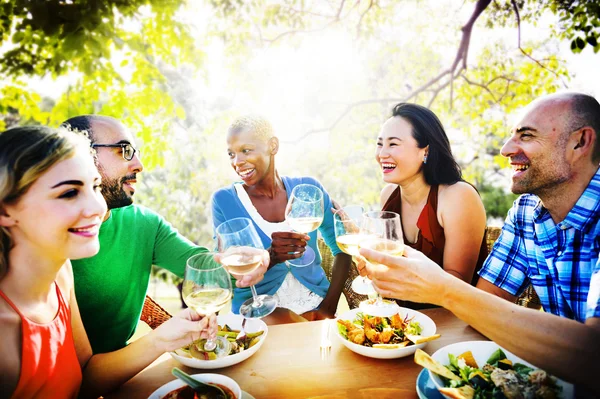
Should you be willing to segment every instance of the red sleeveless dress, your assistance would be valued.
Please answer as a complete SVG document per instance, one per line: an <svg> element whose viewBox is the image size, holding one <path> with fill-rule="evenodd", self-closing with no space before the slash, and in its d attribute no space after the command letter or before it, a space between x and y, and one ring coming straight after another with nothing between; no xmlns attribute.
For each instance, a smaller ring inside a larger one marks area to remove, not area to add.
<svg viewBox="0 0 600 399"><path fill-rule="evenodd" d="M435 185L430 188L426 204L418 218L417 225L419 231L416 243L411 243L404 241L406 245L418 250L443 268L443 259L445 243L445 236L443 227L439 223L437 218L438 198L438 190L439 186ZM401 196L400 187L397 187L392 193L382 208L383 211L388 211L395 212L401 215ZM480 246L478 259L471 284L475 285L478 279L477 273L481 268L488 254L485 233L482 242ZM420 304L407 301L396 301L402 306L414 309L420 309L434 307L430 304Z"/></svg>
<svg viewBox="0 0 600 399"><path fill-rule="evenodd" d="M36 323L27 319L1 290L0 295L15 311L20 316L22 323L22 349L20 378L12 398L18 399L27 398L76 398L82 381L82 373L75 349L72 331L70 310L63 297L57 283L55 283L57 296L59 305L57 314L53 321L45 324Z"/></svg>

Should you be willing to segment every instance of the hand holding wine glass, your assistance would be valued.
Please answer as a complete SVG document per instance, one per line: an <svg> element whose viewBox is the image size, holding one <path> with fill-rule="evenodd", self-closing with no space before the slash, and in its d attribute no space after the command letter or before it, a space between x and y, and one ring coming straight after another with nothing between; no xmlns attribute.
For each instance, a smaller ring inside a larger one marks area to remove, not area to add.
<svg viewBox="0 0 600 399"><path fill-rule="evenodd" d="M182 289L183 299L187 306L199 314L205 316L215 313L225 306L232 296L232 289L230 276L226 269L215 259L216 253L212 252L204 252L193 256L188 259L186 266L185 276ZM204 345L203 351L213 351L217 357L222 357L229 354L231 346L229 342L223 337L218 337L214 339L209 338Z"/></svg>
<svg viewBox="0 0 600 399"><path fill-rule="evenodd" d="M226 221L219 225L216 230L219 251L221 252L220 261L233 275L247 275L253 272L263 264L265 253L261 240L251 220L247 218L235 218ZM274 311L277 306L277 300L273 297L269 295L258 295L254 285L250 285L252 298L244 302L240 308L240 314L247 318L260 318L268 315Z"/></svg>
<svg viewBox="0 0 600 399"><path fill-rule="evenodd" d="M318 187L308 184L298 184L292 191L285 212L285 217L292 229L296 232L307 234L315 230L321 225L324 215L324 207L323 192ZM293 266L300 267L310 266L314 262L315 256L314 250L306 245L304 254L302 257L288 261L287 263Z"/></svg>
<svg viewBox="0 0 600 399"><path fill-rule="evenodd" d="M402 256L404 249L402 226L400 221L400 217L397 213L384 211L372 211L364 214L361 229L361 233L362 237L359 244L359 248L367 248L390 255L397 256ZM361 302L360 308L364 310L366 314L377 316L385 316L392 315L398 312L398 305L394 302L384 301L374 288L371 281L365 277L359 277L353 281L352 287L356 292L367 294L375 298ZM367 259L368 262L374 263L373 259Z"/></svg>

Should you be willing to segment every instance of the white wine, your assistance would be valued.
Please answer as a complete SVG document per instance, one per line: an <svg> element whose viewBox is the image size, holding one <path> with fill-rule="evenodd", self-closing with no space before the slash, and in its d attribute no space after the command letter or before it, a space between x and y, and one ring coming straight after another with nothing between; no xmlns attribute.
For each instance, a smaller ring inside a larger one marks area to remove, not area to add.
<svg viewBox="0 0 600 399"><path fill-rule="evenodd" d="M225 252L225 253L221 259L221 262L229 272L234 274L243 275L250 273L257 269L261 263L262 259L262 251L252 248L245 247L247 248L234 248Z"/></svg>
<svg viewBox="0 0 600 399"><path fill-rule="evenodd" d="M217 312L219 310L231 299L232 294L231 290L220 288L209 288L207 289L202 289L194 291L190 295L185 296L184 300L187 305L201 315L206 315Z"/></svg>
<svg viewBox="0 0 600 399"><path fill-rule="evenodd" d="M365 239L364 235L356 234L345 234L336 238L336 242L339 248L345 253L349 255L355 256L359 256L359 243Z"/></svg>
<svg viewBox="0 0 600 399"><path fill-rule="evenodd" d="M306 234L315 230L320 226L322 222L322 218L316 217L301 217L297 218L292 218L286 219L294 231Z"/></svg>
<svg viewBox="0 0 600 399"><path fill-rule="evenodd" d="M362 248L366 248L370 249L390 255L395 256L402 256L404 249L404 245L401 241L396 241L380 238L369 238L360 242L359 247ZM377 262L374 262L368 259L372 264L377 264Z"/></svg>

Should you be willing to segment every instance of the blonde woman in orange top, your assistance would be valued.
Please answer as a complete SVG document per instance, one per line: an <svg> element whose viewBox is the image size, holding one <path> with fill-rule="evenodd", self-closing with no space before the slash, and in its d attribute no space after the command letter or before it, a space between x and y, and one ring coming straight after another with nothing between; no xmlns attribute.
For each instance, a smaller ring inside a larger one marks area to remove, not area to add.
<svg viewBox="0 0 600 399"><path fill-rule="evenodd" d="M97 397L114 389L139 372L164 352L176 349L203 335L208 336L207 327L215 335L216 321L215 316L202 318L193 311L187 310L127 347L115 352L93 355L79 313L73 286L73 276L69 258L90 257L99 251L98 231L107 208L100 191L100 178L91 155L89 141L81 135L37 126L14 128L0 133L0 338L0 398Z"/></svg>

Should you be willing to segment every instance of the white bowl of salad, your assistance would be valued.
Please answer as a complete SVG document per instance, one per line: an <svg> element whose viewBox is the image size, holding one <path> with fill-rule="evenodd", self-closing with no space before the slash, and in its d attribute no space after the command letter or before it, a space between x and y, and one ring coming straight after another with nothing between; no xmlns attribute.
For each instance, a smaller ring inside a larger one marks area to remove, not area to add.
<svg viewBox="0 0 600 399"><path fill-rule="evenodd" d="M445 346L434 353L431 357L435 362L449 370L456 377L452 378L443 377L428 367L430 376L435 385L446 398L452 399L471 396L484 398L501 397L516 397L511 394L517 392L525 397L538 398L560 398L569 399L574 396L574 386L552 376L501 347L492 341L466 341Z"/></svg>
<svg viewBox="0 0 600 399"><path fill-rule="evenodd" d="M439 337L436 333L436 326L432 319L424 314L414 310L400 307L398 317L374 317L364 314L359 307L348 311L336 318L336 335L345 346L352 351L361 355L373 358L386 359L400 358L413 354L417 349L425 346L429 340Z"/></svg>

